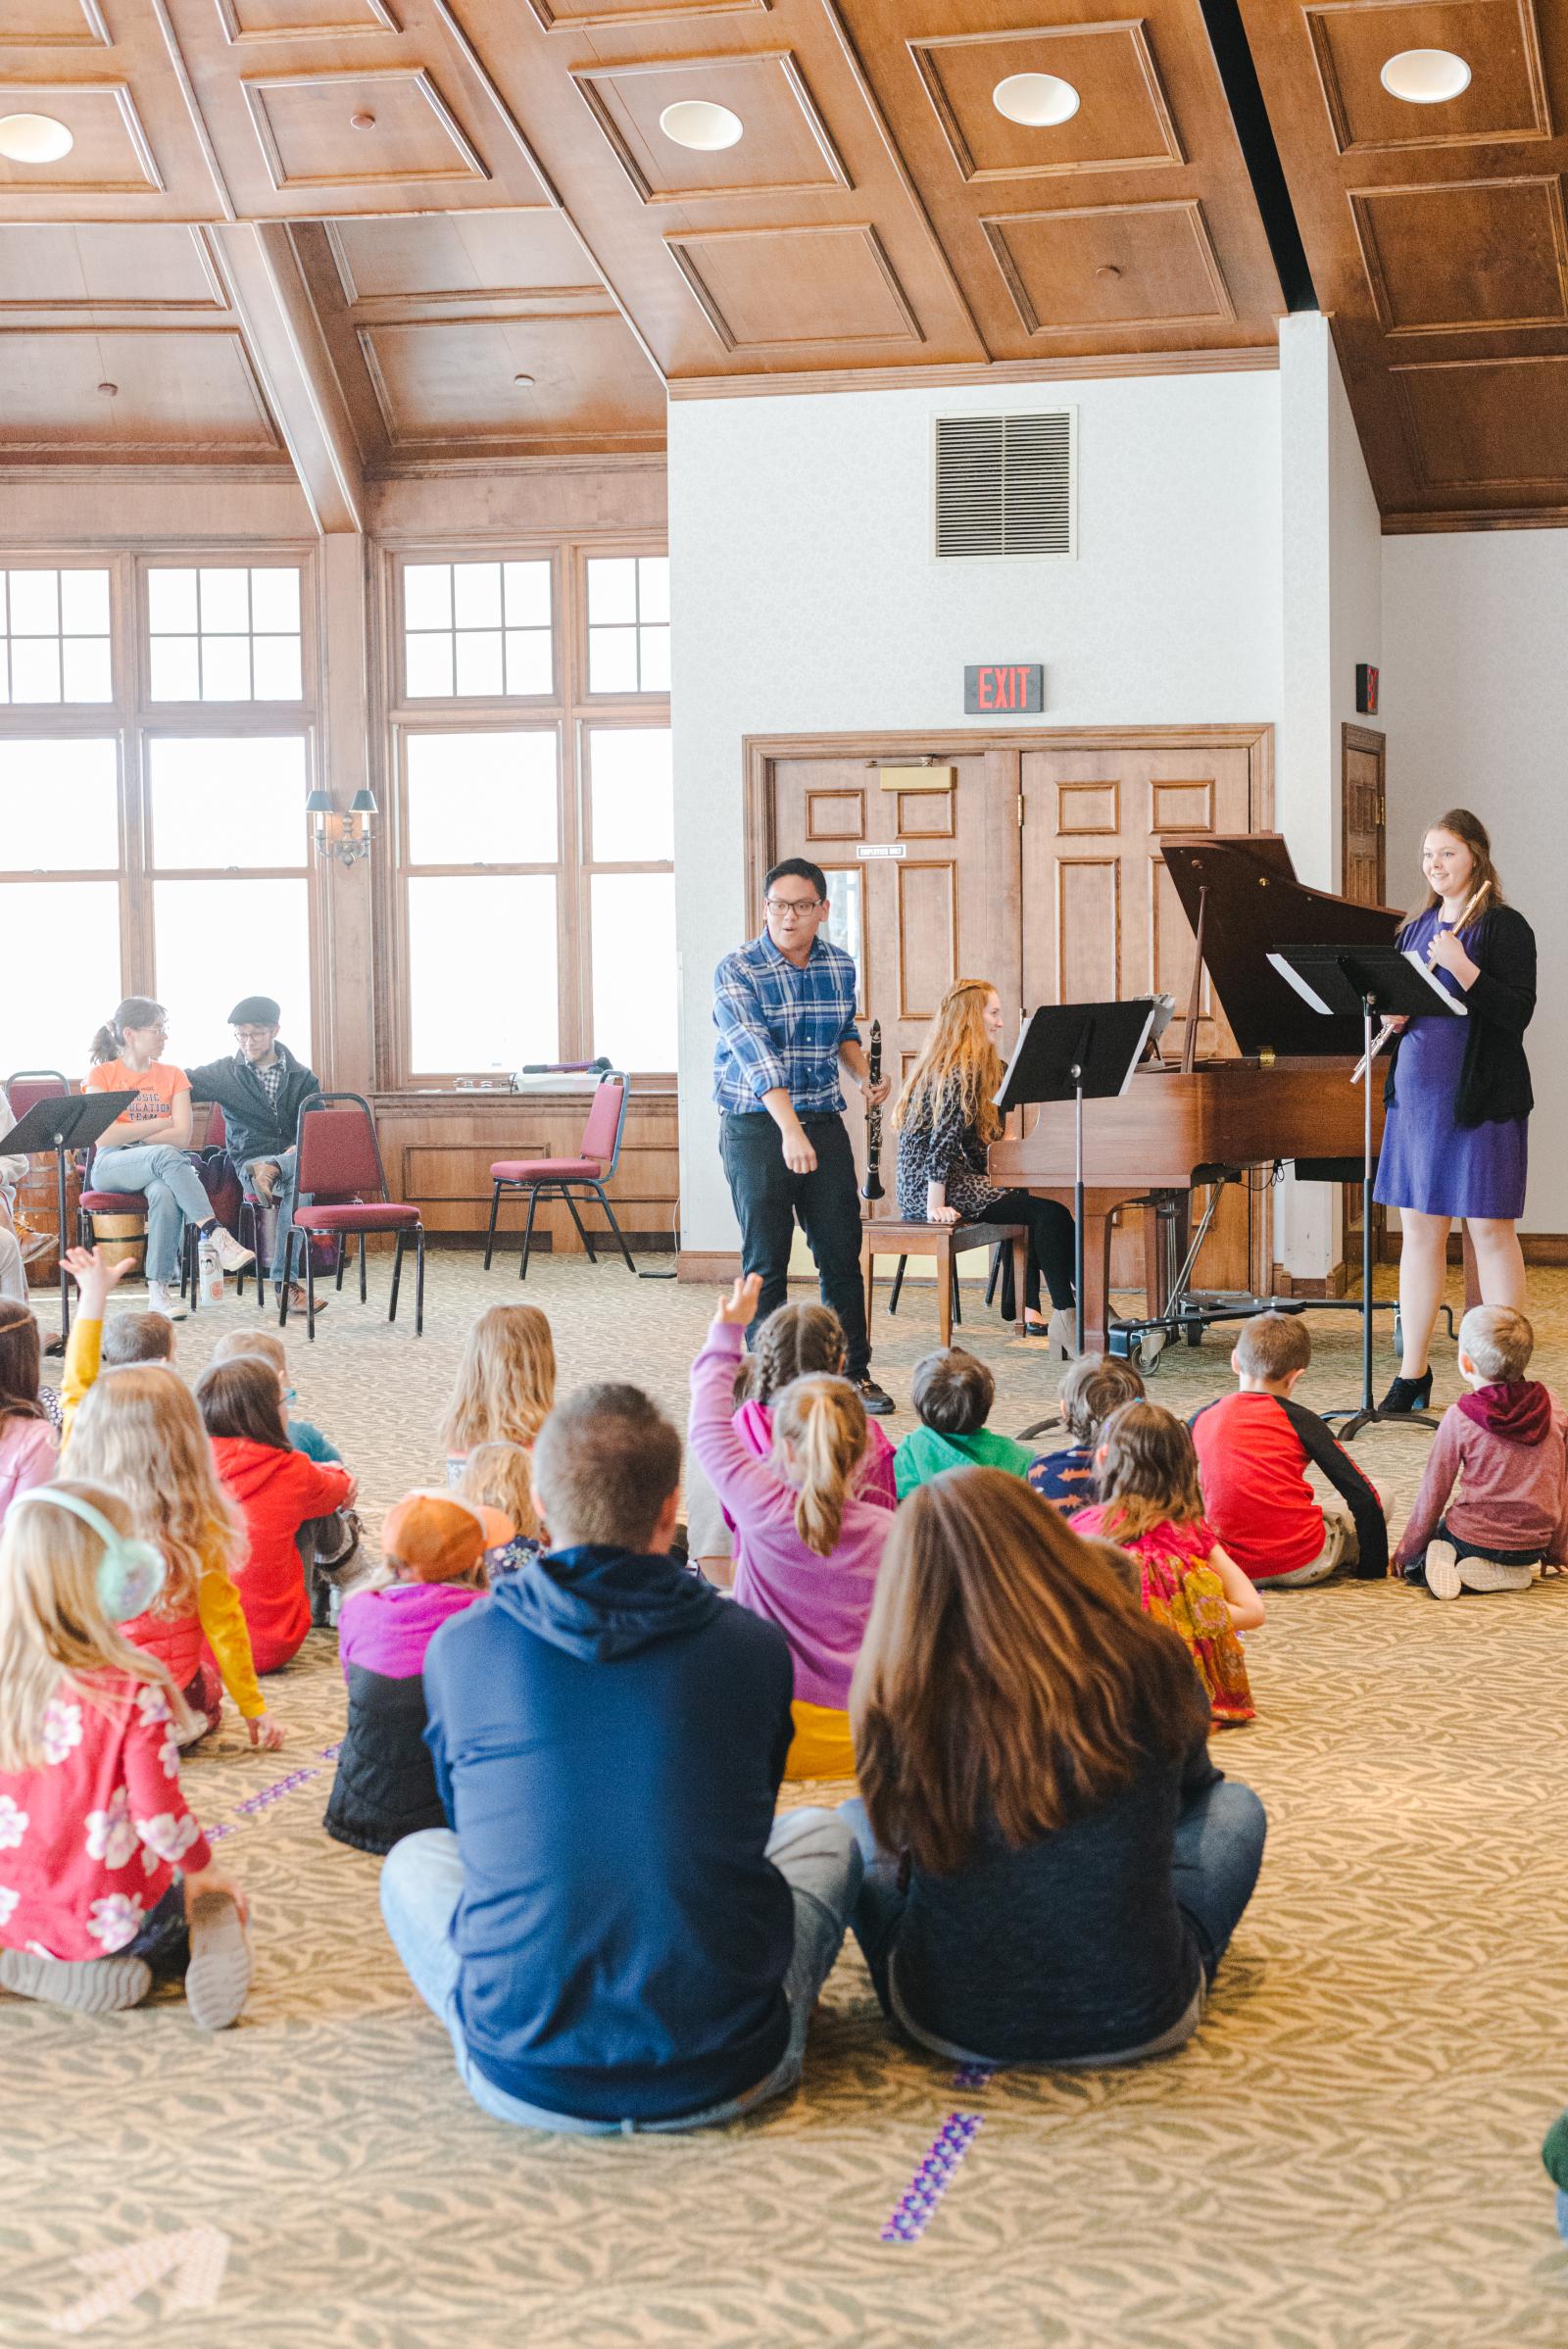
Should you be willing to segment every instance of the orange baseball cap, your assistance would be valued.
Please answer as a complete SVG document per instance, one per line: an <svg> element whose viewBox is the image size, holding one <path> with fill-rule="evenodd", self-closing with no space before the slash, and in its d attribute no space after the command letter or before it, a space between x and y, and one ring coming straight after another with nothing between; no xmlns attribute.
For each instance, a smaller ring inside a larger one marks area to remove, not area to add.
<svg viewBox="0 0 1568 2349"><path fill-rule="evenodd" d="M406 1495L389 1512L382 1527L382 1552L416 1570L422 1579L436 1581L454 1580L471 1572L485 1551L506 1545L516 1532L512 1520L498 1510L470 1502L453 1493L416 1491Z"/></svg>

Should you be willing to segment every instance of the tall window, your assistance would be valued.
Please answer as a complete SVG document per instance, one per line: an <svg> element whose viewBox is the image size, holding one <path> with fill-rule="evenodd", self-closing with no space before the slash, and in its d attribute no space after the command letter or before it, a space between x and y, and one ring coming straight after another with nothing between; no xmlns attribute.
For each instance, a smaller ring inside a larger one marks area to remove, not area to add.
<svg viewBox="0 0 1568 2349"><path fill-rule="evenodd" d="M392 567L395 892L392 972L401 1035L399 1077L414 1081L505 1075L526 1064L605 1056L637 1074L674 1072L676 1018L666 559L635 550L607 557L570 546L547 553L508 550L485 562L411 555ZM600 625L622 633L608 666L594 640ZM609 604L597 575L606 564L614 575Z"/></svg>
<svg viewBox="0 0 1568 2349"><path fill-rule="evenodd" d="M224 1015L237 996L265 990L283 1003L290 1037L311 1047L313 881L305 806L314 741L304 560L196 564L125 555L76 567L15 563L1 568L5 692L0 692L0 927L14 970L37 974L38 984L14 994L5 1051L9 1062L84 1073L88 1040L123 994L149 993L170 1008L170 1056L190 1064L232 1049Z"/></svg>

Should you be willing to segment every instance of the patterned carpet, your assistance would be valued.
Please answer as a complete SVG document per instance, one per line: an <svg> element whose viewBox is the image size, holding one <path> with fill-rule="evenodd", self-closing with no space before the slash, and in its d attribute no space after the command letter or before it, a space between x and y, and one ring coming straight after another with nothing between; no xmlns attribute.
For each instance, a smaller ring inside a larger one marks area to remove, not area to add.
<svg viewBox="0 0 1568 2349"><path fill-rule="evenodd" d="M93 2022L0 1999L0 2342L33 2349L71 2329L185 2349L642 2349L649 2344L1054 2345L1091 2349L1514 2349L1568 2338L1568 2273L1537 2146L1568 2090L1565 1987L1568 1584L1440 1608L1417 1591L1353 1585L1277 1596L1248 1654L1261 1718L1222 1740L1221 1762L1263 1793L1272 1822L1263 1877L1199 2037L1175 2059L1124 2075L1002 2075L977 2087L889 2038L853 1946L829 1982L801 2094L736 2129L689 2140L533 2140L486 2120L459 2090L443 2036L411 1993L378 1925L374 1861L332 1844L318 1829L343 1705L329 1634L272 1688L292 1736L283 1755L253 1755L232 1731L184 1772L189 1795L253 1897L259 1969L245 2024L222 2039L199 2041L177 2001ZM518 1291L472 1256L433 1257L426 1338L335 1298L314 1347L292 1341L300 1409L332 1432L362 1475L372 1513L440 1466L434 1427L466 1326L480 1304ZM527 1289L551 1313L567 1384L614 1365L679 1410L707 1294L547 1258ZM229 2238L215 2304L180 2314L173 2272L133 2298L134 2268L80 2310L104 2256L203 2225ZM998 1370L1003 1429L1042 1415L1056 1381L1040 1348L1010 1342L974 1298L967 1335ZM881 2229L953 2112L983 2118L918 2242L882 2241ZM877 1311L877 1369L906 1404L909 1366L935 1339L930 1292L909 1294L896 1323ZM1324 1408L1356 1395L1355 1323L1319 1314L1305 1398ZM1224 1341L1168 1355L1153 1395L1189 1410L1226 1384ZM1568 1275L1535 1276L1545 1371L1568 1386ZM1377 1431L1357 1451L1400 1501L1412 1492L1426 1440ZM187 1371L244 1308L230 1300L180 1335ZM238 1808L298 1772L315 1772L258 1809ZM1451 1348L1442 1348L1439 1397L1454 1393Z"/></svg>

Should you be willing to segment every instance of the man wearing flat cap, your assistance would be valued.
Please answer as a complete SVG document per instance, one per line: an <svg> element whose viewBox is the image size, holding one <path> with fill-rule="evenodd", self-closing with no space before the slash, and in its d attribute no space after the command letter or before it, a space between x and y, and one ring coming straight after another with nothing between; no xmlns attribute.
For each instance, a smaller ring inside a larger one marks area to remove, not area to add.
<svg viewBox="0 0 1568 2349"><path fill-rule="evenodd" d="M278 1042L280 1007L274 1000L258 994L239 1001L228 1015L237 1050L233 1055L187 1071L194 1101L217 1102L224 1113L227 1152L265 1206L276 1211L267 1252L279 1291L294 1203L297 1118L301 1103L322 1090L315 1074ZM290 1300L304 1305L303 1295Z"/></svg>

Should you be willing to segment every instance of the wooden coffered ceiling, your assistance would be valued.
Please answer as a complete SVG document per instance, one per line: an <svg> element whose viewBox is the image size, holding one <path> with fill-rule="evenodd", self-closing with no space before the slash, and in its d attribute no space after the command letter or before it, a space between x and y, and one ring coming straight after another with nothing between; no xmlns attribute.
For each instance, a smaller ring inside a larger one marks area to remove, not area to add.
<svg viewBox="0 0 1568 2349"><path fill-rule="evenodd" d="M0 164L0 462L295 464L326 527L352 527L364 477L468 461L658 452L668 395L1105 369L1271 364L1285 299L1242 137L1235 57L1208 33L1231 0L0 0L0 111L53 114L75 138L60 165ZM1530 0L1240 0L1242 17L1321 305L1333 320L1375 485L1393 528L1568 513L1568 237L1562 191L1568 89ZM1387 55L1416 45L1457 49L1476 70L1466 95L1440 108L1399 105L1377 79ZM992 104L996 83L1021 73L1053 73L1080 90L1080 111L1054 130L1019 127ZM694 153L660 128L665 107L695 98L729 107L745 127L737 145Z"/></svg>
<svg viewBox="0 0 1568 2349"><path fill-rule="evenodd" d="M1333 315L1336 342L1387 531L1568 522L1568 239L1561 177L1568 163L1568 12L1522 0L1240 0L1321 307ZM1380 70L1391 56L1413 47L1446 49L1466 59L1473 76L1462 96L1435 105L1402 104L1381 86Z"/></svg>
<svg viewBox="0 0 1568 2349"><path fill-rule="evenodd" d="M661 449L666 397L777 384L1120 366L1268 364L1284 303L1198 0L1148 0L1087 12L1079 0L5 0L0 9L0 112L49 113L74 133L73 153L57 166L0 162L0 461L146 462L195 453L263 465L288 456L317 482L318 512L352 508L357 478L452 460ZM991 105L994 83L1021 71L1061 73L1082 91L1080 113L1057 131L1020 129ZM732 108L745 133L730 149L694 153L663 135L660 114L692 97Z"/></svg>

